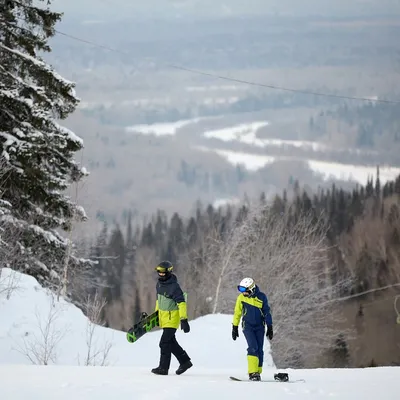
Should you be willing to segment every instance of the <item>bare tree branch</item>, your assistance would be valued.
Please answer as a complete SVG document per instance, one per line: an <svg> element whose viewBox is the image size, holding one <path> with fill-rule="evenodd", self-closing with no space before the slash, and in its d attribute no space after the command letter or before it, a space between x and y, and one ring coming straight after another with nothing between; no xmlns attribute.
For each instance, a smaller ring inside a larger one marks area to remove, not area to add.
<svg viewBox="0 0 400 400"><path fill-rule="evenodd" d="M281 367L313 365L323 351L331 347L340 332L344 334L347 339L351 332L342 330L339 309L332 301L339 298L344 289L350 285L350 280L339 280L335 265L330 264L328 257L328 247L325 241L327 228L323 215L319 215L301 213L294 219L294 213L276 214L270 207L262 205L251 205L224 237L213 231L206 240L203 252L204 273L206 280L207 293L214 293L212 312L232 312L237 294L235 287L244 276L251 276L268 296L273 316L275 336L271 345L275 362ZM200 283L201 290L205 289L204 284Z"/></svg>
<svg viewBox="0 0 400 400"><path fill-rule="evenodd" d="M95 338L95 332L98 326L104 326L101 316L103 310L107 303L105 299L99 297L98 293L97 291L93 297L88 296L85 304L85 308L84 312L87 317L86 338L87 351L84 360L84 366L95 366L97 365L104 366L108 365L108 356L113 344L107 340L103 342L99 345ZM78 354L78 363L80 363L79 358Z"/></svg>
<svg viewBox="0 0 400 400"><path fill-rule="evenodd" d="M66 298L67 296L67 290L69 282L68 276L69 270L69 263L73 248L73 243L72 238L76 223L82 219L81 216L78 219L77 209L75 209L72 216L71 221L71 228L69 232L69 236L68 245L66 248L66 253L64 259L63 275L60 281L60 284L57 295L57 299L59 300L60 295ZM85 184L84 180L81 182L77 181L74 184L74 203L78 204L80 188L80 183L83 187ZM79 213L83 213L83 208L79 208ZM82 150L81 159L81 164L83 159L83 152Z"/></svg>
<svg viewBox="0 0 400 400"><path fill-rule="evenodd" d="M4 269L3 269L0 264L0 299L4 294L6 298L8 301L15 290L19 289L19 283L20 279L18 278L17 277L17 272L12 270L10 270L8 274L4 274Z"/></svg>
<svg viewBox="0 0 400 400"><path fill-rule="evenodd" d="M68 332L69 328L65 326L60 328L57 323L59 317L62 310L59 303L57 305L53 294L50 294L50 303L46 317L43 318L41 313L36 306L35 314L37 323L38 333L39 334L33 333L31 338L27 333L27 338L23 338L23 346L19 345L17 350L27 358L33 364L43 365L56 364L58 355L57 347L63 338Z"/></svg>

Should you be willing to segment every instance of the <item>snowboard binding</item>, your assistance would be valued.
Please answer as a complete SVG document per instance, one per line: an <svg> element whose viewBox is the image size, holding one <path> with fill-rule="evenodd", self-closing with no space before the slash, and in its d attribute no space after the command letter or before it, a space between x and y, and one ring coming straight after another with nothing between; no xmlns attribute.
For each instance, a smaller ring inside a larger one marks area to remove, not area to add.
<svg viewBox="0 0 400 400"><path fill-rule="evenodd" d="M278 374L274 374L274 378L276 381L283 382L287 382L289 381L289 377L288 373L276 373Z"/></svg>

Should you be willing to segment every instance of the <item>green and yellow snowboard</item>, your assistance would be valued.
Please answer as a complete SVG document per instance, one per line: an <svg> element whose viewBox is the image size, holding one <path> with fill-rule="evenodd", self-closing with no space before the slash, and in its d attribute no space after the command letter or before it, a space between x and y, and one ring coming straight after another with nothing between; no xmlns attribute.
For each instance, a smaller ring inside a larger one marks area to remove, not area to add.
<svg viewBox="0 0 400 400"><path fill-rule="evenodd" d="M126 335L128 342L133 343L140 339L144 335L149 332L156 327L159 326L159 318L158 311L156 311L148 316L147 313L142 313L141 319L133 327L129 329Z"/></svg>

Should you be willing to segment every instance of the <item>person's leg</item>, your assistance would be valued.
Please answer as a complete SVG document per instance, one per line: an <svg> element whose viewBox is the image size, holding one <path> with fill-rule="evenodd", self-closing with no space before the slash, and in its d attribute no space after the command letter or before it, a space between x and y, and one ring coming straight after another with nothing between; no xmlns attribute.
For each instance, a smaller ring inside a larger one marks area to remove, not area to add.
<svg viewBox="0 0 400 400"><path fill-rule="evenodd" d="M179 375L183 373L188 369L193 366L193 365L190 358L185 350L181 347L176 338L175 333L172 339L172 354L175 356L179 363L179 366L175 373Z"/></svg>
<svg viewBox="0 0 400 400"><path fill-rule="evenodd" d="M176 337L175 333L171 339L171 349L172 353L178 360L179 362L179 356L180 358L181 354L185 352L183 348L181 347L176 338Z"/></svg>
<svg viewBox="0 0 400 400"><path fill-rule="evenodd" d="M264 346L265 332L265 328L263 327L255 331L258 349L258 361L259 359L258 370L259 374L263 373L262 372L263 363L264 359L264 352L263 348Z"/></svg>
<svg viewBox="0 0 400 400"><path fill-rule="evenodd" d="M163 328L163 333L160 340L159 344L160 350L160 361L158 367L153 369L152 372L158 374L167 374L170 366L172 349L173 345L173 340L176 330L177 329L171 328Z"/></svg>
<svg viewBox="0 0 400 400"><path fill-rule="evenodd" d="M247 328L243 331L243 333L246 339L248 346L247 350L248 370L249 376L255 373L258 373L259 367L259 363L258 356L259 352L258 349L258 345L256 335L254 330Z"/></svg>
<svg viewBox="0 0 400 400"><path fill-rule="evenodd" d="M175 335L174 335L172 339L172 349L171 347L172 353L176 358L180 364L182 364L186 362L190 359L188 355L178 342Z"/></svg>

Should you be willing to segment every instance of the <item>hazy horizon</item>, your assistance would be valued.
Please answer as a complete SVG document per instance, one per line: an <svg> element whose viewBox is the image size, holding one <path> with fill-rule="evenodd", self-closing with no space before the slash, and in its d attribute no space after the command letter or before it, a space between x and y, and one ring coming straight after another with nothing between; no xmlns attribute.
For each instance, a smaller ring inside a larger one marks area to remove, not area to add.
<svg viewBox="0 0 400 400"><path fill-rule="evenodd" d="M177 69L173 65L270 85L347 96L390 99L400 99L400 49L398 39L400 32L400 2L396 0L335 0L223 0L151 0L147 2L135 0L56 0L51 8L65 13L57 28L69 35L116 49L112 51L57 34L51 41L53 51L45 57L60 74L75 82L77 93L81 101L79 109L66 121L66 125L85 140L84 163L90 172L90 189L84 202L92 221L89 231L98 227L97 223L121 219L121 210L131 209L140 216L161 208L168 213L189 213L196 201L213 203L222 199L242 198L244 194L255 198L262 189L270 196L281 192L295 179L313 190L330 184L330 176L342 189L365 181L365 171L375 171L376 165L399 167L398 110L390 104L369 109L369 103L236 84ZM252 123L268 120L269 125L253 130ZM156 122L162 126L161 133L148 133L157 130ZM195 119L195 123L180 126L181 122ZM171 128L168 124L178 122L179 128ZM254 171L255 160L262 166ZM233 131L237 139L228 139ZM126 131L136 125L136 132ZM217 133L222 130L225 136L221 138ZM210 139L206 132L214 132Z"/></svg>
<svg viewBox="0 0 400 400"><path fill-rule="evenodd" d="M390 15L395 17L400 15L400 2L396 0L355 0L351 1L339 0L334 1L328 0L248 0L244 2L236 0L225 1L205 0L151 0L147 2L136 0L87 0L83 1L75 0L64 1L54 0L52 8L64 11L66 18L109 18L126 19L130 12L133 18L165 19L176 18L202 18L248 16L254 15L304 17L308 16L335 17L378 15Z"/></svg>

